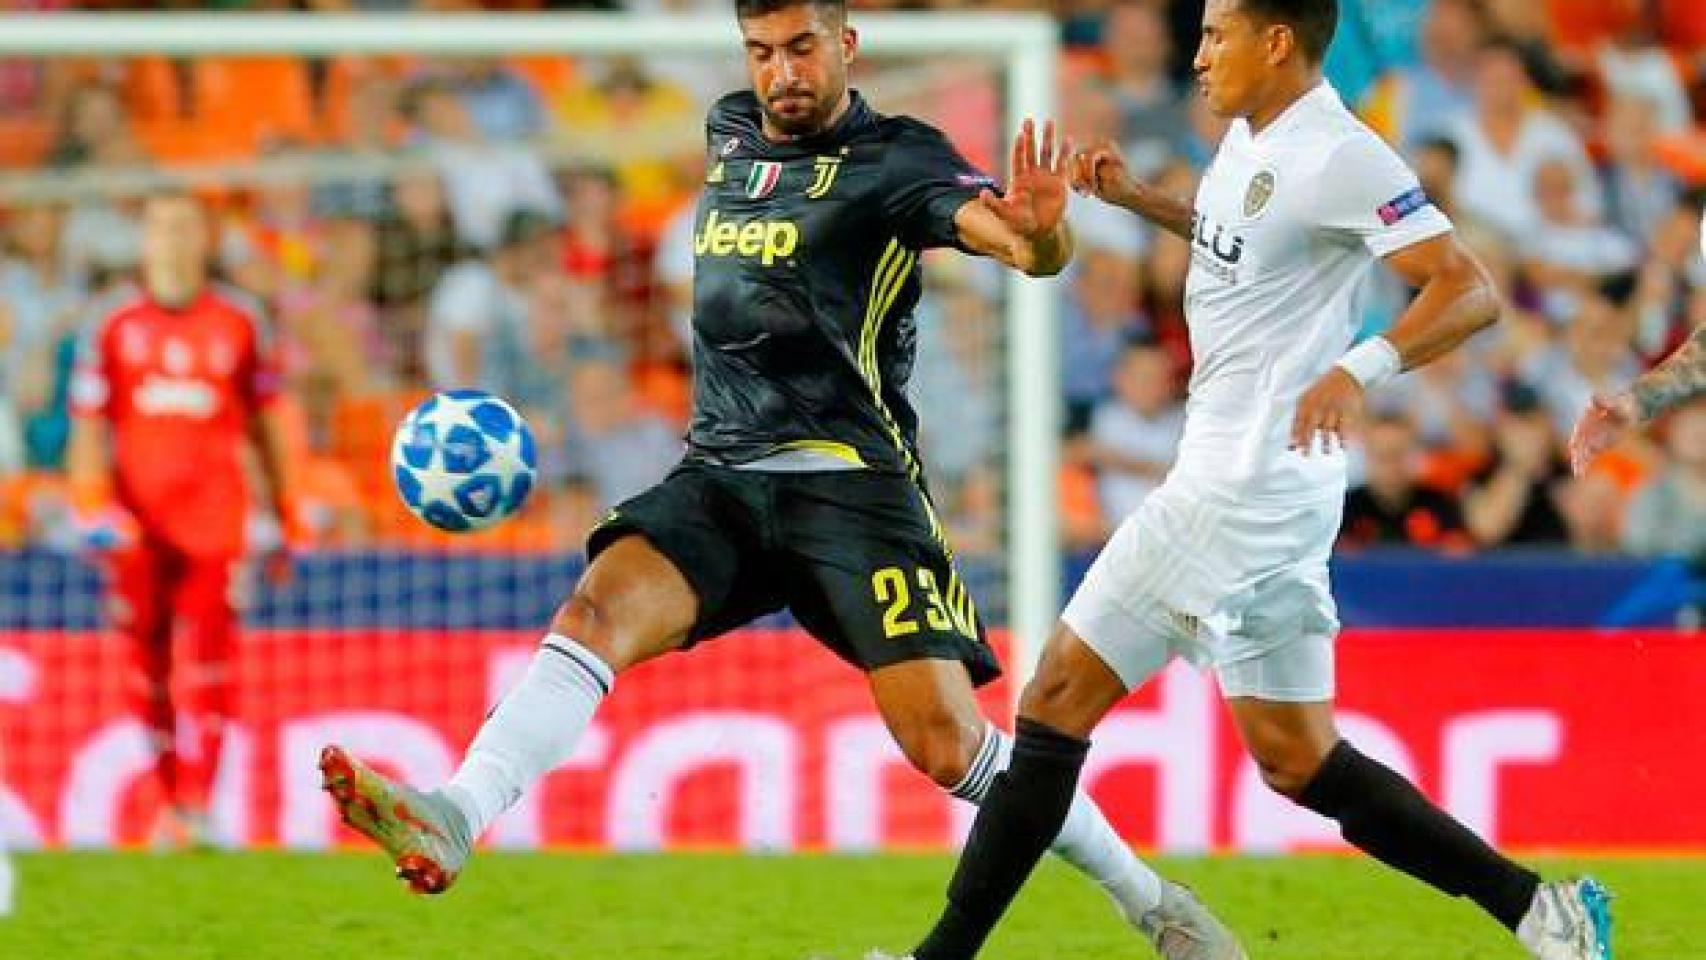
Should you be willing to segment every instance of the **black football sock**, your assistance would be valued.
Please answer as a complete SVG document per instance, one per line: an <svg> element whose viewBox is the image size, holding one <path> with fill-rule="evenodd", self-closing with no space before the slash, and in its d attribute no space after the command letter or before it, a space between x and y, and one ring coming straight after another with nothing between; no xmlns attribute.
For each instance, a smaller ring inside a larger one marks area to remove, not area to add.
<svg viewBox="0 0 1706 960"><path fill-rule="evenodd" d="M1413 784L1341 739L1298 799L1305 807L1337 821L1345 840L1387 865L1408 874L1451 896L1467 896L1513 932L1529 908L1539 884L1539 876L1502 856L1471 831L1431 803Z"/></svg>
<svg viewBox="0 0 1706 960"><path fill-rule="evenodd" d="M916 960L971 960L1060 831L1071 805L1080 770L1090 743L1022 717L1018 721L1009 769L997 774L982 804L948 890L948 904L936 925L914 953Z"/></svg>

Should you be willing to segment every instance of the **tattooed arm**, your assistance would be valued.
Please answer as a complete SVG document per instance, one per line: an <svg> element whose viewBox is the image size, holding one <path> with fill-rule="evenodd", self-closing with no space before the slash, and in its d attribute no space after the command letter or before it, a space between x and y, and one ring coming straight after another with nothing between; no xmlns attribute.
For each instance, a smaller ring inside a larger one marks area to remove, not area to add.
<svg viewBox="0 0 1706 960"><path fill-rule="evenodd" d="M1706 325L1703 325L1674 353L1655 368L1636 380L1630 392L1636 402L1640 420L1646 422L1666 410L1706 391Z"/></svg>
<svg viewBox="0 0 1706 960"><path fill-rule="evenodd" d="M1608 396L1595 396L1577 424L1570 441L1571 463L1576 473L1583 473L1595 457L1615 442L1625 429L1647 422L1667 410L1706 392L1706 325L1702 325L1675 353L1637 379L1628 391Z"/></svg>

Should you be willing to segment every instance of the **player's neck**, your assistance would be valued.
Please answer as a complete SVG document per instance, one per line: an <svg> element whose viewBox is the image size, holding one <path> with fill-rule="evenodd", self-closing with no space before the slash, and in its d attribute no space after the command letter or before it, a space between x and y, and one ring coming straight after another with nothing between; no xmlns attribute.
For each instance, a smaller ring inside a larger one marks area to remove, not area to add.
<svg viewBox="0 0 1706 960"><path fill-rule="evenodd" d="M148 297L155 305L170 311L182 311L194 304L202 295L206 284L196 283L196 284L175 288L168 291L149 288Z"/></svg>
<svg viewBox="0 0 1706 960"><path fill-rule="evenodd" d="M1272 95L1265 103L1253 110L1246 118L1252 134L1259 134L1322 82L1319 70L1311 70L1301 75L1288 77L1277 84Z"/></svg>

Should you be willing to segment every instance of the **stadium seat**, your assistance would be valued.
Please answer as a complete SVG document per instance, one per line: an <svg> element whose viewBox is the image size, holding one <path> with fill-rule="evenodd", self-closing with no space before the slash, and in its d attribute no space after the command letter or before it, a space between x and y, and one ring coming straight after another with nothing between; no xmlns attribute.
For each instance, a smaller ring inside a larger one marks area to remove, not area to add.
<svg viewBox="0 0 1706 960"><path fill-rule="evenodd" d="M194 61L193 115L202 125L219 130L219 135L241 145L244 154L251 154L268 140L287 138L311 143L317 135L307 63L301 59L289 57L258 58L205 58Z"/></svg>
<svg viewBox="0 0 1706 960"><path fill-rule="evenodd" d="M1563 48L1575 51L1590 51L1601 42L1620 34L1644 15L1642 0L1547 0L1546 4L1555 42Z"/></svg>
<svg viewBox="0 0 1706 960"><path fill-rule="evenodd" d="M43 161L51 147L53 134L51 127L47 122L33 117L19 116L15 117L0 117L0 167L18 168L35 166Z"/></svg>

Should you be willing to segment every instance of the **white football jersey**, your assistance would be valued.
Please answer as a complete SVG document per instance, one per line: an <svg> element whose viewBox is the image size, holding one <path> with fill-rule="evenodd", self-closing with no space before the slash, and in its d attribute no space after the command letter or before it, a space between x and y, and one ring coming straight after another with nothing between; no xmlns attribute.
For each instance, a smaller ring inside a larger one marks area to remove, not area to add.
<svg viewBox="0 0 1706 960"><path fill-rule="evenodd" d="M1287 449L1296 402L1350 347L1361 321L1352 304L1377 258L1450 230L1452 224L1425 196L1416 178L1392 149L1348 110L1330 85L1322 82L1256 135L1242 118L1232 123L1203 179L1195 201L1195 221L1185 306L1194 360L1186 427L1175 471L1177 478L1232 494L1341 496L1346 475L1343 453L1307 457Z"/></svg>

